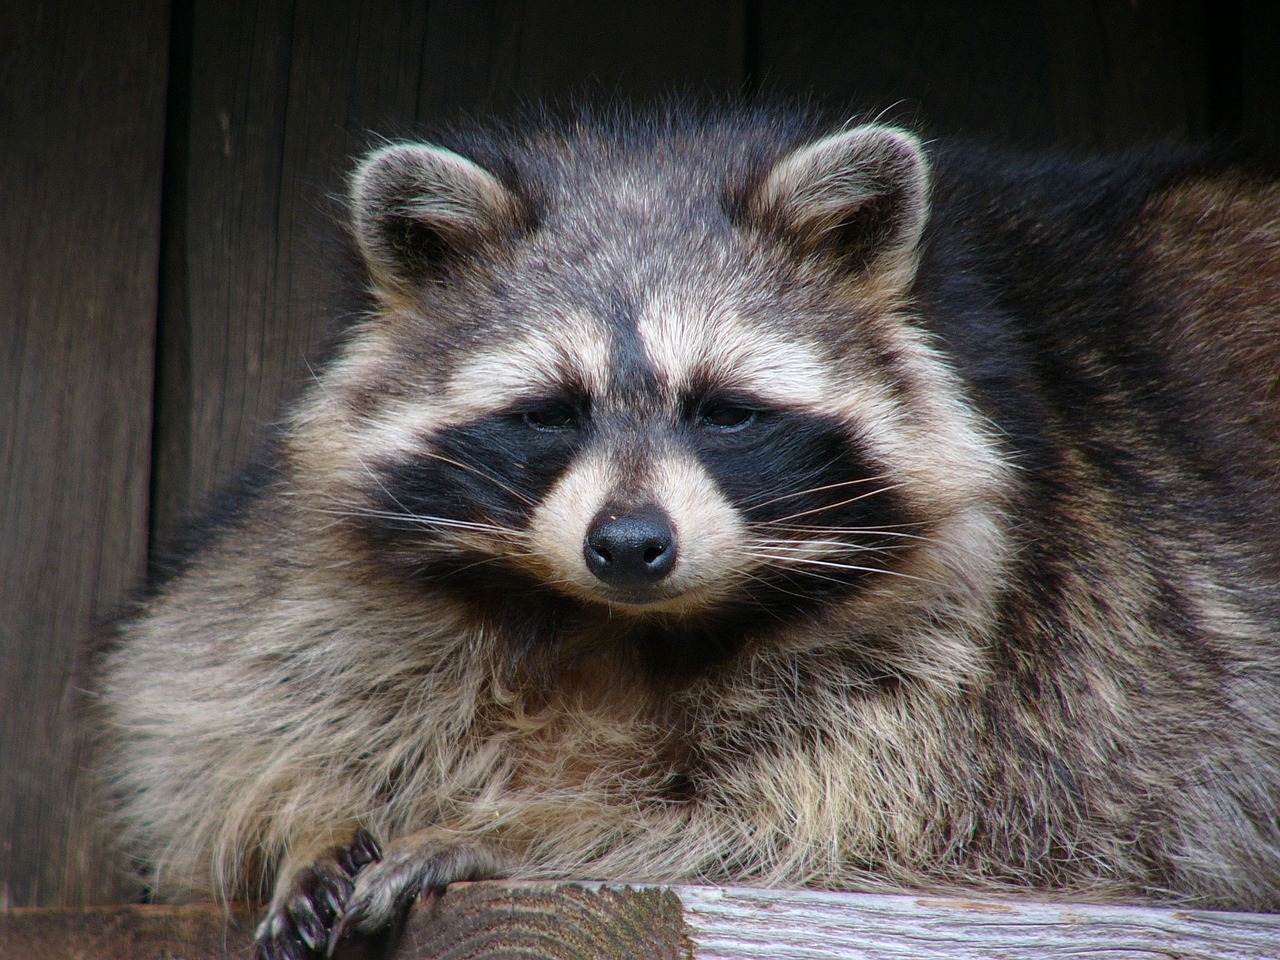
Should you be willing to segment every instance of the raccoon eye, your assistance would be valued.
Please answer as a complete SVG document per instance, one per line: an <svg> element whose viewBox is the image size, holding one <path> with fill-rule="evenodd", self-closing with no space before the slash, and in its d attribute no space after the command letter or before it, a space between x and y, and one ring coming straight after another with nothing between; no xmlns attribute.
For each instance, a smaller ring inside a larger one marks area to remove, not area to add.
<svg viewBox="0 0 1280 960"><path fill-rule="evenodd" d="M698 411L697 416L697 425L720 432L735 432L743 429L756 420L759 411L738 403L721 400L703 402Z"/></svg>
<svg viewBox="0 0 1280 960"><path fill-rule="evenodd" d="M577 428L579 424L579 417L576 410L564 403L550 403L524 411L520 415L522 422L533 429L543 431L563 431Z"/></svg>

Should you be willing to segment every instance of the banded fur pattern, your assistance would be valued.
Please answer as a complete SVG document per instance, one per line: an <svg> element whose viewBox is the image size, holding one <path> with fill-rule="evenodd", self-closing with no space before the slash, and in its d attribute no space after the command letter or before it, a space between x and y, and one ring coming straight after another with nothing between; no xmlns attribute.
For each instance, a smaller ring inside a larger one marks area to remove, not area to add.
<svg viewBox="0 0 1280 960"><path fill-rule="evenodd" d="M368 269L369 306L284 422L271 470L241 511L122 627L98 691L110 730L107 755L130 840L164 896L274 894L277 917L297 890L291 878L363 829L383 841L385 858L356 875L353 898L384 919L426 850L484 850L432 861L432 884L490 869L518 876L812 885L834 888L1031 889L1070 896L1160 898L1242 909L1280 908L1280 518L1277 513L1280 334L1280 190L1256 168L1203 154L1137 157L1114 163L1023 161L921 143L911 132L876 124L831 129L794 113L673 111L639 118L606 115L378 148L351 179L352 235Z"/></svg>

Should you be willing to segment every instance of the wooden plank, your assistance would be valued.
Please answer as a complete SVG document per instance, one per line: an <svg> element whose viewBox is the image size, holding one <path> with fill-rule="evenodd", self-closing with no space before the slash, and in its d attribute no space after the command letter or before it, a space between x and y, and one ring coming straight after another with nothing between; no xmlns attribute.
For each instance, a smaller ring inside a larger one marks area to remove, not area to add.
<svg viewBox="0 0 1280 960"><path fill-rule="evenodd" d="M797 5L778 0L759 0L749 31L759 39L753 69L769 88L815 92L829 99L848 98L859 110L885 110L892 119L926 123L932 132L991 138L1024 144L1070 143L1112 145L1164 135L1202 135L1207 132L1208 71L1199 3L1147 4L1113 0L1092 4L1029 4L1008 0L907 0L895 4L826 2Z"/></svg>
<svg viewBox="0 0 1280 960"><path fill-rule="evenodd" d="M55 908L19 908L0 912L0 956L6 960L252 960L253 937L261 911L238 904L226 909L221 905L207 903L186 905L127 905L77 909ZM344 943L332 960L379 960L387 956L390 937L382 936Z"/></svg>
<svg viewBox="0 0 1280 960"><path fill-rule="evenodd" d="M173 227L166 232L158 402L156 536L166 542L185 516L253 454L267 425L277 417L281 398L306 376L305 362L332 326L332 284L325 243L337 234L338 201L351 157L366 146L368 129L413 116L420 85L424 6L387 1L355 4L326 0L301 4L278 0L200 0L182 9L176 83L182 84L183 114L174 121L166 215Z"/></svg>
<svg viewBox="0 0 1280 960"><path fill-rule="evenodd" d="M693 960L695 954L683 916L683 904L675 888L617 888L563 884L523 885L487 883L454 885L442 896L421 899L395 955L396 960L421 960L446 956L453 960L496 960L517 955L525 960L565 960L569 958Z"/></svg>
<svg viewBox="0 0 1280 960"><path fill-rule="evenodd" d="M1054 136L1061 142L1116 146L1161 138L1202 139L1210 135L1210 69L1204 24L1206 16L1213 16L1216 4L1195 2L1133 3L1128 0L1106 0L1093 4L1047 4L1043 7L1046 67L1050 88Z"/></svg>
<svg viewBox="0 0 1280 960"><path fill-rule="evenodd" d="M744 78L745 6L740 0L709 0L695 4L678 0L656 0L623 4L586 0L563 0L534 4L502 0L451 0L431 3L427 53L420 119L452 118L458 111L476 112L509 111L531 98L561 98L586 92L643 100L676 89L723 92L739 90Z"/></svg>
<svg viewBox="0 0 1280 960"><path fill-rule="evenodd" d="M1280 150L1280 5L1273 0L1241 0L1239 20L1233 24L1237 32L1231 39L1238 45L1236 49L1240 102L1238 112L1240 129L1231 132L1245 135L1276 150Z"/></svg>
<svg viewBox="0 0 1280 960"><path fill-rule="evenodd" d="M79 4L18 2L0 8L0 295L0 679L0 905L83 902L120 896L119 885L104 868L98 831L86 810L82 747L73 722L77 663L98 619L106 616L143 571L146 542L152 380L169 5L161 0L138 0L128 18L110 0L88 0Z"/></svg>
<svg viewBox="0 0 1280 960"><path fill-rule="evenodd" d="M1280 915L928 896L684 886L624 887L590 884L510 883L453 884L443 897L422 898L391 955L396 960L508 960L568 960L572 958L684 960L1040 960L1087 957L1093 960L1256 960L1280 956ZM74 957L203 958L247 958L255 914L239 907L227 918L216 904L185 907L123 907L84 911L52 910L0 911L0 955L9 960L61 960ZM339 950L337 960L376 957L382 945L368 943Z"/></svg>
<svg viewBox="0 0 1280 960"><path fill-rule="evenodd" d="M249 960L255 920L250 912L241 910L228 917L221 908L211 905L177 906L136 905L79 910L31 909L0 912L0 957L10 960L175 960Z"/></svg>
<svg viewBox="0 0 1280 960"><path fill-rule="evenodd" d="M821 960L838 957L848 960L1035 960L1042 958L1088 957L1092 960L1255 960L1280 956L1280 916L1142 907L902 895L680 887L679 891L698 960Z"/></svg>
<svg viewBox="0 0 1280 960"><path fill-rule="evenodd" d="M425 960L446 954L456 960L492 960L515 955L534 960L566 960L571 957L692 957L702 960L995 960L1086 957L1096 960L1167 960L1171 957L1202 960L1246 960L1280 955L1280 916L1136 907L927 896L687 886L648 888L487 883L454 885L438 902L421 902L395 960ZM632 930L649 931L614 954L600 947Z"/></svg>

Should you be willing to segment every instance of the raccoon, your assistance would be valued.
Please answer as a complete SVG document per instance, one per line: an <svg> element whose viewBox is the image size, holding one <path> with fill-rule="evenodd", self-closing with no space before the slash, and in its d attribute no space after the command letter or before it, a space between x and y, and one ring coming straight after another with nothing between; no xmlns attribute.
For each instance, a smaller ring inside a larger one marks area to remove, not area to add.
<svg viewBox="0 0 1280 960"><path fill-rule="evenodd" d="M1023 159L939 144L884 123L830 124L797 110L601 112L381 146L351 176L348 212L369 301L273 437L271 458L183 567L119 627L96 686L119 822L158 897L269 897L256 948L266 958L317 956L349 933L386 928L417 893L484 876L1026 893L1280 910L1280 187L1269 171L1205 151L1150 153L1109 161Z"/></svg>

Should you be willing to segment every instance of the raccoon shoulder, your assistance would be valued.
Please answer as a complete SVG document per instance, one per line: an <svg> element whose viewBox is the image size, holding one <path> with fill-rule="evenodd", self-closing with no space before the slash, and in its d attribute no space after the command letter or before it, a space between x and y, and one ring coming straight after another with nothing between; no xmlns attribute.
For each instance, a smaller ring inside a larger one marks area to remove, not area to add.
<svg viewBox="0 0 1280 960"><path fill-rule="evenodd" d="M1119 419L1114 439L1125 444L1125 426L1162 434L1170 449L1210 472L1225 470L1275 510L1276 496L1265 480L1280 470L1280 428L1271 411L1275 372L1280 361L1280 231L1280 191L1274 165L1221 149L1163 148L1100 159L1012 156L985 148L945 146L937 154L931 240L919 284L925 323L939 316L952 318L945 330L954 357L974 381L994 385L987 397L1000 405L999 420L1035 436L1034 423L1054 421L1086 435L1102 436L1111 421L1097 414L1113 411Z"/></svg>

